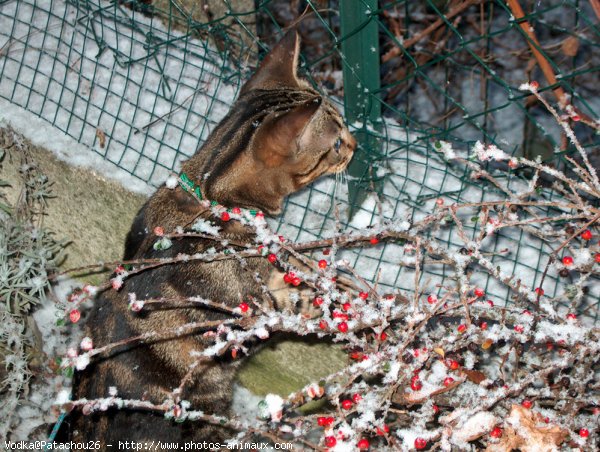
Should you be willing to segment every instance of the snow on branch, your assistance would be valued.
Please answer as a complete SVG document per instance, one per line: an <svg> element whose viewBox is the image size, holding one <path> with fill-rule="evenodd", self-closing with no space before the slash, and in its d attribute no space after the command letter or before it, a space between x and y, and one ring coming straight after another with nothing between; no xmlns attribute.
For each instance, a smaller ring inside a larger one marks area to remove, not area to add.
<svg viewBox="0 0 600 452"><path fill-rule="evenodd" d="M192 353L194 361L183 380L173 382L173 392L163 400L126 400L118 397L118 387L101 399L68 401L63 395L58 402L68 409L82 409L85 414L108 408L154 410L168 418L215 423L239 431L236 442L257 434L272 440L295 441L299 447L323 450L439 448L445 450L476 448L490 450L546 450L562 447L598 448L600 329L587 319L596 317L598 306L589 304L590 285L597 284L600 262L598 231L600 188L597 175L569 126L529 84L527 88L550 109L584 161L570 176L542 162L511 156L494 146L477 143L469 154L441 141L436 147L441 154L467 170L471 177L496 189L497 199L450 204L441 197L430 215L416 222L390 221L358 231L338 231L324 239L295 243L278 237L262 219L231 218L257 230L256 242L231 244L207 221L190 230L160 231L156 241L198 239L212 240L222 249L171 258L120 262L112 280L97 288L87 287L73 296L70 313L100 290L121 290L123 281L163 265L194 261L208 263L228 259L264 258L283 271L286 284L309 288L316 314L275 310L269 305L270 290L262 281L264 300L242 300L238 306L199 297L140 299L132 293L128 299L132 317L163 303L173 308L213 309L231 315L227 321L190 323L95 347L92 338L87 338L63 360L63 365L82 369L98 355L107 356L127 346L195 333L203 335L211 344ZM179 397L200 362L228 353L235 358L246 352L249 339L265 340L279 331L300 336L314 335L344 344L348 353L348 366L285 397L267 395L253 421L201 412ZM401 245L405 252L395 260L415 277L413 291L384 290L374 281L368 281L341 255L346 249L383 247L389 244ZM540 242L538 264L543 273L540 281L528 281L503 259L510 251L488 246L499 235ZM486 161L507 162L506 171L528 170L530 177L513 184L505 172L486 169ZM332 410L298 416L297 409L313 399L327 399ZM491 301L480 281L508 292L503 304ZM427 276L442 270L444 277L437 283ZM448 245L449 228L461 247ZM555 285L554 296L547 295L550 280ZM323 258L316 262L313 257L324 250ZM552 180L541 185L542 173ZM467 221L475 222L475 230L467 227Z"/></svg>

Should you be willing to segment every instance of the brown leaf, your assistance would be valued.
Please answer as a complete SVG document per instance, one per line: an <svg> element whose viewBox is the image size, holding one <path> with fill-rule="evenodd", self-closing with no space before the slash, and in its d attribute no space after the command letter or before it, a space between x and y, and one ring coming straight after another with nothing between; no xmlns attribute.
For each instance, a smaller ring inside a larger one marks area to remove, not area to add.
<svg viewBox="0 0 600 452"><path fill-rule="evenodd" d="M475 370L471 370L463 368L462 373L466 376L468 380L476 384L478 384L487 379L486 375L482 372Z"/></svg>
<svg viewBox="0 0 600 452"><path fill-rule="evenodd" d="M485 350L489 349L493 344L494 343L493 340L488 338L482 344L482 348Z"/></svg>
<svg viewBox="0 0 600 452"><path fill-rule="evenodd" d="M100 148L104 148L106 144L106 136L102 129L98 128L96 130L96 137L97 137Z"/></svg>
<svg viewBox="0 0 600 452"><path fill-rule="evenodd" d="M508 452L517 449L523 452L547 452L558 450L560 445L569 437L569 432L554 424L546 424L540 414L519 405L513 405L510 414L506 419L507 424L504 428L502 437L496 442L490 443L486 449L486 452Z"/></svg>
<svg viewBox="0 0 600 452"><path fill-rule="evenodd" d="M561 46L561 50L566 56L573 57L577 54L579 46L579 40L574 36L570 36L564 40Z"/></svg>

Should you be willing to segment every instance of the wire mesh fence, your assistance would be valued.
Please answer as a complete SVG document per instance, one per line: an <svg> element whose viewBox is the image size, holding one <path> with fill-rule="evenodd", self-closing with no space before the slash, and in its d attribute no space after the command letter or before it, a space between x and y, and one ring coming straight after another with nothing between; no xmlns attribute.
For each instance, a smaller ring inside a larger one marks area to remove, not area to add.
<svg viewBox="0 0 600 452"><path fill-rule="evenodd" d="M391 219L417 221L434 211L437 202L475 203L505 197L507 192L482 179L472 179L466 167L449 163L439 149L442 140L467 151L478 141L497 146L514 155L542 159L560 169L575 151L547 112L517 87L526 80L537 80L552 99L570 108L572 124L596 167L600 161L597 129L592 126L600 111L597 81L600 73L599 28L595 1L558 1L430 0L422 2L353 0L343 4L338 1L195 2L180 0L144 1L0 1L0 98L34 113L138 179L157 186L201 145L217 122L224 116L261 54L278 39L280 29L295 22L303 39L303 72L317 88L331 96L344 112L360 142L347 186L326 178L287 200L283 216L274 222L291 240L313 239L343 227L359 229ZM554 245L539 228L535 234L498 231L486 251L495 265L536 288ZM412 290L415 283L398 257L409 252L398 242L347 252L346 257L369 279L389 289ZM531 174L510 168L504 163L490 162L485 168L513 192L523 191ZM492 300L510 302L510 290L481 274L480 282ZM463 246L450 222L436 235L449 249L460 250ZM598 284L593 284L582 309L597 320ZM420 278L433 288L450 276L443 265ZM558 272L550 272L544 290L560 299ZM475 237L479 229L477 212L464 220L467 233ZM558 195L542 179L538 192L550 203ZM552 205L534 212L541 217L551 212ZM357 38L363 49L356 53Z"/></svg>

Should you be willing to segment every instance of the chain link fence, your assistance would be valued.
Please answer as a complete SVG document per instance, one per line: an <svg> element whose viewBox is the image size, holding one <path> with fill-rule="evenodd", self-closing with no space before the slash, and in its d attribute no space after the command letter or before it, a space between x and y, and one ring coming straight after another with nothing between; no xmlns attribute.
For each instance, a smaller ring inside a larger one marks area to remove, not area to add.
<svg viewBox="0 0 600 452"><path fill-rule="evenodd" d="M595 166L600 166L599 136L594 125L600 115L600 98L596 89L600 72L599 6L597 1L559 1L431 0L420 2L383 0L305 1L93 1L0 1L0 99L35 114L134 177L158 187L179 164L194 153L228 109L262 54L281 36L280 29L295 23L303 39L303 72L318 89L331 96L343 111L360 145L346 181L324 179L287 200L284 215L273 223L292 240L307 240L330 234L338 227L359 229L386 221L418 221L434 211L439 198L448 203L474 203L507 197L505 192L483 179L472 179L466 167L448 163L438 149L442 140L467 153L477 141L493 144L513 155L541 159L562 170L575 151L545 109L517 87L527 80L537 80L550 100L571 105L572 125ZM500 230L485 251L502 271L519 276L525 285L536 288L556 241L545 239L541 227L532 234ZM414 280L399 257L409 252L399 243L389 243L345 253L363 277L387 289L414 290ZM524 191L532 174L492 161L485 167L510 190ZM480 281L492 301L510 302L510 290L481 274ZM435 233L441 244L453 251L463 248L450 222ZM587 303L579 308L597 320L600 290L593 274ZM442 265L420 277L430 291L450 276ZM550 272L544 285L545 293L567 303L556 272ZM551 180L540 180L538 193L550 202L561 194L549 188ZM479 231L477 212L464 218L466 233L474 237ZM551 213L552 206L535 211L540 217Z"/></svg>

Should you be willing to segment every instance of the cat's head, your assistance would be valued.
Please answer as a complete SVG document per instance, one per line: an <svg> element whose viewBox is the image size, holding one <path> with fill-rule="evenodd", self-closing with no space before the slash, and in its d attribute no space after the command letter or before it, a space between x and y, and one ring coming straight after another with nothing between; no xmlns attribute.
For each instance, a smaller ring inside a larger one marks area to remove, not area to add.
<svg viewBox="0 0 600 452"><path fill-rule="evenodd" d="M299 36L292 30L267 55L256 72L244 85L237 100L228 114L211 134L202 149L184 165L183 169L194 174L207 197L228 206L257 207L272 215L280 213L284 197L309 184L322 175L340 172L345 169L352 157L356 142L344 124L341 115L331 103L297 75L299 52Z"/></svg>

